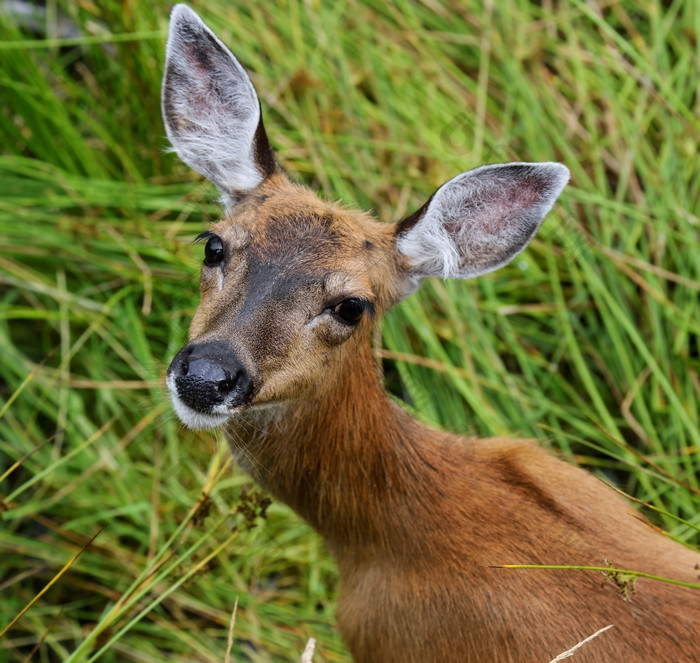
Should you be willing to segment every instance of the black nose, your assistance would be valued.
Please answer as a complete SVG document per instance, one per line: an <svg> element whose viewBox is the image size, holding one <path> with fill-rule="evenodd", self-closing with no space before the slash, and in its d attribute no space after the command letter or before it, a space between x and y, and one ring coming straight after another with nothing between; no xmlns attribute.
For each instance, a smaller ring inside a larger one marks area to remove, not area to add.
<svg viewBox="0 0 700 663"><path fill-rule="evenodd" d="M168 370L168 375L174 378L177 395L187 405L198 412L209 413L215 406L225 404L233 409L248 402L252 394L252 382L246 369L236 357L230 346L221 342L208 342L210 343L187 345L175 356Z"/></svg>

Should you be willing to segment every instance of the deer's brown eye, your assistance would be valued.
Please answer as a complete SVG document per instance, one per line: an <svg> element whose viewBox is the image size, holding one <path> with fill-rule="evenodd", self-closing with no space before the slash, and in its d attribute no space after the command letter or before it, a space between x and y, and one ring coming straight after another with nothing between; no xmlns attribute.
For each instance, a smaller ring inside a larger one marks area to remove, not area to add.
<svg viewBox="0 0 700 663"><path fill-rule="evenodd" d="M224 249L222 241L218 236L214 235L209 238L205 246L205 252L204 264L208 266L214 266L222 262L224 258Z"/></svg>
<svg viewBox="0 0 700 663"><path fill-rule="evenodd" d="M354 325L358 324L361 319L365 309L365 304L360 299L350 298L339 303L332 308L334 314L340 318L345 324Z"/></svg>

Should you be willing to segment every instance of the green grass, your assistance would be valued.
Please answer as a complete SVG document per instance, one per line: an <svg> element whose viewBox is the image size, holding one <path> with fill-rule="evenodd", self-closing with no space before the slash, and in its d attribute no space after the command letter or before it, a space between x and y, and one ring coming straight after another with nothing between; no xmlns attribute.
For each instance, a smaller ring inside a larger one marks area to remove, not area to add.
<svg viewBox="0 0 700 663"><path fill-rule="evenodd" d="M699 113L700 7L692 2L555 3L553 13L528 0L430 2L248 3L212 0L194 6L254 74L272 141L285 168L329 198L372 209L389 221L415 210L443 180L483 162L561 160L574 177L534 243L514 264L475 282L433 282L390 314L382 327L388 385L423 419L460 432L533 437L600 473L654 508L651 517L682 541L698 544L700 472L700 224ZM237 596L234 654L238 661L296 661L310 635L318 639L316 662L349 660L332 622L337 585L335 567L318 538L283 505L272 504L265 519L244 514L240 504L258 504L249 482L229 461L217 436L184 432L171 413L160 378L183 340L197 300L197 273L201 249L190 242L220 212L214 191L168 153L158 103L169 5L165 3L52 2L37 35L0 13L0 611L0 631L20 616L0 642L2 661L224 661L231 612ZM68 14L78 30L64 40L52 27L57 14Z"/></svg>

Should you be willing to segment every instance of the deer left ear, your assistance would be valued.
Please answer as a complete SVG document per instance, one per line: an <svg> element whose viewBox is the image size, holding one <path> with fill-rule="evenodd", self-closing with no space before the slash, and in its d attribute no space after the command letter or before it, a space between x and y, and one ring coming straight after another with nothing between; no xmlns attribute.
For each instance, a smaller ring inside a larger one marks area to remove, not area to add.
<svg viewBox="0 0 700 663"><path fill-rule="evenodd" d="M397 249L406 259L411 277L418 278L435 275L446 277L471 278L494 270L508 263L526 247L569 179L569 170L559 163L511 163L485 166L461 174L441 186L426 204L411 216L398 223L396 229Z"/></svg>
<svg viewBox="0 0 700 663"><path fill-rule="evenodd" d="M188 6L180 4L174 7L171 16L162 93L162 110L167 133L175 151L183 161L215 184L222 193L224 202L229 209L247 192L280 169L264 130L258 97L246 71L229 50Z"/></svg>

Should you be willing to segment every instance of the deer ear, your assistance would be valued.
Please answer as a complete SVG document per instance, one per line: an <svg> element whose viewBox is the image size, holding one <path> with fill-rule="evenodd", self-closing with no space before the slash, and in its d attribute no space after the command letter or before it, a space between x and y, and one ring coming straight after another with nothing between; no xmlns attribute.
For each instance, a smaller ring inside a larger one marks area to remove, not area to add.
<svg viewBox="0 0 700 663"><path fill-rule="evenodd" d="M495 270L509 262L525 248L569 179L569 170L559 163L511 163L485 166L460 174L440 187L425 205L412 215L397 224L396 231L398 252L407 260L411 276L419 278L434 275L445 277L471 278Z"/></svg>
<svg viewBox="0 0 700 663"><path fill-rule="evenodd" d="M172 10L166 54L166 63L162 93L162 110L167 133L175 151L184 162L207 178L219 188L228 207L279 169L264 130L258 97L246 71L227 48L189 7L179 4Z"/></svg>

